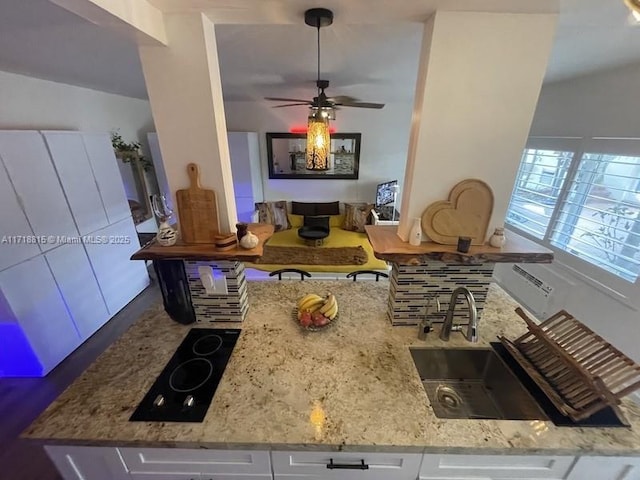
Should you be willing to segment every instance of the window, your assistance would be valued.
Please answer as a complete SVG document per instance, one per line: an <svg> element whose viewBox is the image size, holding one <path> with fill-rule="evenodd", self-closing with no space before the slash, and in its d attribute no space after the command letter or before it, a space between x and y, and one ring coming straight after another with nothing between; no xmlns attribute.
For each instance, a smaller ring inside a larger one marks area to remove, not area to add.
<svg viewBox="0 0 640 480"><path fill-rule="evenodd" d="M629 139L592 139L580 148L568 149L525 149L515 183L506 219L509 225L540 240L552 248L561 250L629 282L635 282L640 273L640 141L635 142L636 155L628 151Z"/></svg>
<svg viewBox="0 0 640 480"><path fill-rule="evenodd" d="M548 227L569 167L574 152L531 149L525 149L517 176L507 215L507 222L527 232L537 238L543 239Z"/></svg>

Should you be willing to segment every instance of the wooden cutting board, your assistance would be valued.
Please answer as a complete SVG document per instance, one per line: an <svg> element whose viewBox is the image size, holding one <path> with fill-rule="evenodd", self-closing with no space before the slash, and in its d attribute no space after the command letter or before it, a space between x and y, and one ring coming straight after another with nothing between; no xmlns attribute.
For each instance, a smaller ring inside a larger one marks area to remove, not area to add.
<svg viewBox="0 0 640 480"><path fill-rule="evenodd" d="M472 237L471 245L481 245L485 243L488 225L492 214L494 200L492 190L485 182L475 179L466 179L454 186L449 195L449 201L437 201L428 206L422 216L422 227L425 234L433 241L440 244L457 245L458 237L463 236Z"/></svg>
<svg viewBox="0 0 640 480"><path fill-rule="evenodd" d="M209 243L213 244L215 236L219 234L219 227L215 194L213 190L204 189L200 186L199 169L195 163L191 163L186 167L190 180L190 188L176 191L176 197L178 210L181 239L185 243Z"/></svg>

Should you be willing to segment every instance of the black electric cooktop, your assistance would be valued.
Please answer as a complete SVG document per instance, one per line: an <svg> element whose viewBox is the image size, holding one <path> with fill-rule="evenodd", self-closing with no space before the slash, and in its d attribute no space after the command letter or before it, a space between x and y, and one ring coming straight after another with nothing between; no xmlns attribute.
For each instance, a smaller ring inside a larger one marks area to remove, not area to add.
<svg viewBox="0 0 640 480"><path fill-rule="evenodd" d="M202 422L205 416L240 333L240 329L215 329L193 328L189 332L130 418L130 421L198 422Z"/></svg>

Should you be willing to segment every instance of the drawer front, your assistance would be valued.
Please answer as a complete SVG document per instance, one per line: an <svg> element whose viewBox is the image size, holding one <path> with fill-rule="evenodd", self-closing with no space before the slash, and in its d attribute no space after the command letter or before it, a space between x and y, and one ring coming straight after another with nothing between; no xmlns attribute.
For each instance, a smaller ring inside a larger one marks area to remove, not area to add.
<svg viewBox="0 0 640 480"><path fill-rule="evenodd" d="M272 480L272 475L243 475L221 474L204 474L200 475L196 474L186 474L172 473L168 474L158 473L135 473L129 475L130 480Z"/></svg>
<svg viewBox="0 0 640 480"><path fill-rule="evenodd" d="M129 476L116 448L110 447L61 446L44 446L45 450L57 469L61 477L65 480L129 480Z"/></svg>
<svg viewBox="0 0 640 480"><path fill-rule="evenodd" d="M299 477L307 476L326 479L336 479L415 480L417 476L423 454L354 453L350 452L272 452L272 460L274 473L277 478L288 478L292 480ZM365 470L361 469L328 468L331 462L338 466L360 466L362 461L369 467Z"/></svg>
<svg viewBox="0 0 640 480"><path fill-rule="evenodd" d="M271 475L271 469L269 453L265 451L208 450L152 448L143 449L137 448L119 448L120 453L124 462L131 473L185 473L202 474L206 478L206 474L220 474Z"/></svg>
<svg viewBox="0 0 640 480"><path fill-rule="evenodd" d="M491 455L439 455L425 454L420 471L420 479L437 479L446 478L483 480L506 479L564 479L573 465L575 457L569 456L535 456Z"/></svg>
<svg viewBox="0 0 640 480"><path fill-rule="evenodd" d="M595 457L580 457L568 477L568 480L583 480L587 479L610 480L640 480L640 457L622 457L612 456L608 457L599 456Z"/></svg>

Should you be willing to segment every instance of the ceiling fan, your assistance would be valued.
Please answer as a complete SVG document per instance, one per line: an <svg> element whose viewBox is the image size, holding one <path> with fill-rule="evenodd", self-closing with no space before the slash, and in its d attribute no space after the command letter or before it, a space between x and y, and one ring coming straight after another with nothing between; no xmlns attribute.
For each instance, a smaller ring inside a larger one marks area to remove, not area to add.
<svg viewBox="0 0 640 480"><path fill-rule="evenodd" d="M384 104L380 103L362 102L353 97L345 96L328 97L325 93L325 89L329 87L329 80L320 80L320 28L333 24L333 15L332 11L322 8L314 8L305 11L305 24L317 28L317 78L316 82L317 90L317 95L310 100L275 97L265 97L265 100L284 102L291 102L281 105L277 105L272 108L281 108L285 107L307 105L313 110L319 110L329 116L331 120L334 115L334 111L339 109L339 107L351 107L377 109L383 108Z"/></svg>

